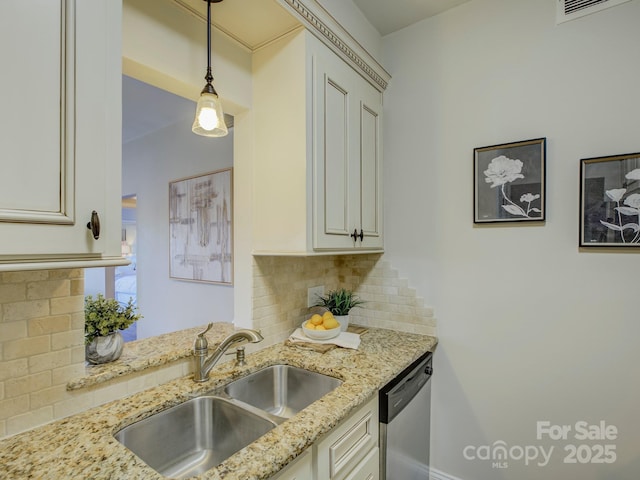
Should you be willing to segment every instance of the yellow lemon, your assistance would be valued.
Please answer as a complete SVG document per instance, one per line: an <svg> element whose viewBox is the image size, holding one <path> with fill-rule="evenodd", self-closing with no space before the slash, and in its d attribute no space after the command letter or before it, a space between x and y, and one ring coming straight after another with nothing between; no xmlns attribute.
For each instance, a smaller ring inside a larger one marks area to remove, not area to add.
<svg viewBox="0 0 640 480"><path fill-rule="evenodd" d="M316 327L312 322L311 320L310 320L305 323L305 328L309 329L310 330L315 330L316 328Z"/></svg>
<svg viewBox="0 0 640 480"><path fill-rule="evenodd" d="M323 318L322 316L318 314L315 314L311 317L310 322L314 325L318 325L322 323L323 322Z"/></svg>
<svg viewBox="0 0 640 480"><path fill-rule="evenodd" d="M323 313L322 317L323 321L325 319L331 318L334 318L333 314L329 311L327 311Z"/></svg>
<svg viewBox="0 0 640 480"><path fill-rule="evenodd" d="M321 324L322 325L317 325L315 329L317 330L321 330L323 331L327 329Z"/></svg>
<svg viewBox="0 0 640 480"><path fill-rule="evenodd" d="M327 318L323 320L323 324L324 328L328 330L333 329L339 327L339 322L333 317L329 318Z"/></svg>

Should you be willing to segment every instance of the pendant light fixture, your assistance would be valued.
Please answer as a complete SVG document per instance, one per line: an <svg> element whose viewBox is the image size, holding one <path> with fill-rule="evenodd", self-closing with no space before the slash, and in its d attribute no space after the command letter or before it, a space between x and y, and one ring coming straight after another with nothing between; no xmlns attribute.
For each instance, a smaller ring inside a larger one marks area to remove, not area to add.
<svg viewBox="0 0 640 480"><path fill-rule="evenodd" d="M211 3L218 3L223 0L205 0L207 4L207 69L205 77L206 84L202 91L198 102L192 130L196 134L209 137L221 137L227 135L228 131L224 118L224 114L222 108L218 95L213 85L213 77L211 71Z"/></svg>

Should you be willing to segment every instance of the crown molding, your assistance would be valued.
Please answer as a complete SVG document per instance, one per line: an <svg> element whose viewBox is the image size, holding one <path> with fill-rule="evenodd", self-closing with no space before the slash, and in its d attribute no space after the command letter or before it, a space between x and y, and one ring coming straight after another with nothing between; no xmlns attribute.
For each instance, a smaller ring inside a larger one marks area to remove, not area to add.
<svg viewBox="0 0 640 480"><path fill-rule="evenodd" d="M275 0L298 18L308 29L312 33L350 65L375 87L380 91L385 91L391 76L342 26L337 20L333 17L315 0Z"/></svg>

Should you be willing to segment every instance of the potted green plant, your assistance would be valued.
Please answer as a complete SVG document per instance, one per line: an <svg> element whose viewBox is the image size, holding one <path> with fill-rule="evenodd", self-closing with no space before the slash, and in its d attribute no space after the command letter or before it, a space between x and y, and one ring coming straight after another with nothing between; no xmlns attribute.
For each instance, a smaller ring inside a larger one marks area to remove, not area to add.
<svg viewBox="0 0 640 480"><path fill-rule="evenodd" d="M124 341L120 331L127 328L143 316L137 313L137 308L130 297L128 304L120 304L117 300L105 298L101 293L95 298L91 295L85 296L85 357L88 362L94 364L108 363L119 358L122 352Z"/></svg>
<svg viewBox="0 0 640 480"><path fill-rule="evenodd" d="M318 297L319 299L316 305L323 307L330 311L340 323L342 332L347 329L349 322L349 313L351 309L365 303L353 292L343 288L331 290L327 293Z"/></svg>

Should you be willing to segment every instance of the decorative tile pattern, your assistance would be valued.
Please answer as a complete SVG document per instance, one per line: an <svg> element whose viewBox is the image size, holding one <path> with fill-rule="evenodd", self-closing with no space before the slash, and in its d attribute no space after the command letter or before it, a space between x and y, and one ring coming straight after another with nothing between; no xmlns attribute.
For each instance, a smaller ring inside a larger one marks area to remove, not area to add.
<svg viewBox="0 0 640 480"><path fill-rule="evenodd" d="M425 306L424 302L408 284L408 280L400 278L398 271L393 269L388 261L384 261L380 254L303 257L254 257L253 316L254 328L260 329L270 344L285 340L293 329L299 326L308 314L307 301L307 288L324 284L325 291L343 287L353 290L368 303L351 311L352 321L359 324L430 335L436 335L436 322L431 308Z"/></svg>
<svg viewBox="0 0 640 480"><path fill-rule="evenodd" d="M83 271L78 268L53 271L13 272L0 273L0 436L9 435L54 420L54 402L42 401L49 393L63 390L68 378L60 372L78 372L73 367L74 351L83 346L83 328L72 329L72 316L83 312L83 295L76 295L78 283L83 283Z"/></svg>

